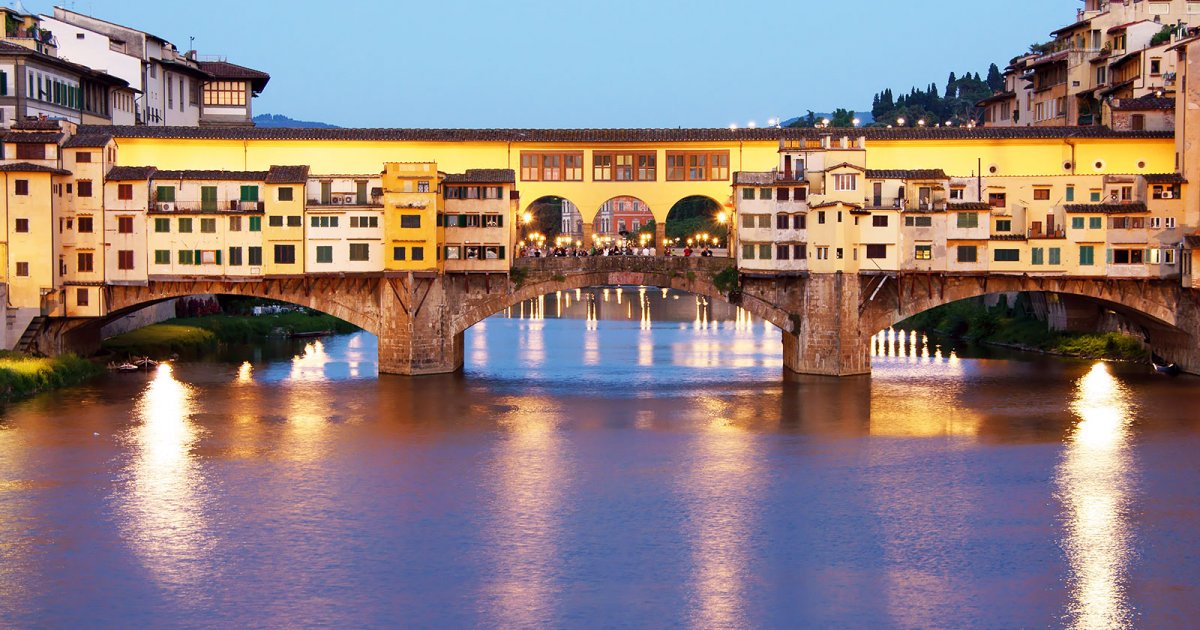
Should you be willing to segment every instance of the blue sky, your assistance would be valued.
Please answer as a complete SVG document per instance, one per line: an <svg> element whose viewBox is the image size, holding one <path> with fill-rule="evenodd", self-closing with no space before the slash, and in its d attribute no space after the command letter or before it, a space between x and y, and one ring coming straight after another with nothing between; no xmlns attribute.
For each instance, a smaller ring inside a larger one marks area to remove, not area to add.
<svg viewBox="0 0 1200 630"><path fill-rule="evenodd" d="M732 1L698 0L446 0L418 3L402 0L210 0L188 3L141 0L62 0L67 7L159 35L186 49L190 35L201 54L227 55L230 61L270 72L273 81L254 105L256 113L278 113L345 126L454 127L632 127L721 126L845 107L870 108L872 94L885 86L898 90L934 82L943 87L950 71L985 71L992 61L1000 65L1054 29L1074 21L1076 0L1008 0L1004 2L937 0ZM34 12L52 13L53 2L25 1Z"/></svg>

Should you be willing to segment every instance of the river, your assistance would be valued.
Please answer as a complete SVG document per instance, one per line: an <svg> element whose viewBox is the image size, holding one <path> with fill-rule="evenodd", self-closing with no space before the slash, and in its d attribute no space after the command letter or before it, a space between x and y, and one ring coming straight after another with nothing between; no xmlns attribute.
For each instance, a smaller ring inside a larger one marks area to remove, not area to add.
<svg viewBox="0 0 1200 630"><path fill-rule="evenodd" d="M875 346L874 377L836 380L782 376L779 332L731 307L681 293L626 287L551 295L485 321L467 333L464 373L414 379L376 374L374 337L362 333L303 343L233 348L207 361L180 363L145 374L116 374L6 407L0 426L0 627L860 627L1187 627L1200 617L1200 379L1157 377L1148 368L1010 354L981 356L916 337L882 334Z"/></svg>

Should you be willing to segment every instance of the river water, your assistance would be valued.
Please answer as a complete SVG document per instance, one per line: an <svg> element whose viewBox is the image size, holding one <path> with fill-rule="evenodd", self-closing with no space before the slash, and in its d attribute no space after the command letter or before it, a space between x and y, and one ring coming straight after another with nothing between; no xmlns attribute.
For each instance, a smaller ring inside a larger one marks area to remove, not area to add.
<svg viewBox="0 0 1200 630"><path fill-rule="evenodd" d="M979 357L915 337L883 334L876 344L873 379L783 378L779 332L739 311L686 294L627 288L550 295L483 322L467 333L464 374L414 379L376 375L374 337L361 333L314 342L232 349L208 362L178 363L147 374L115 375L6 407L0 417L0 627L814 627L1193 627L1200 614L1200 379L1161 379L1144 368L1023 356Z"/></svg>

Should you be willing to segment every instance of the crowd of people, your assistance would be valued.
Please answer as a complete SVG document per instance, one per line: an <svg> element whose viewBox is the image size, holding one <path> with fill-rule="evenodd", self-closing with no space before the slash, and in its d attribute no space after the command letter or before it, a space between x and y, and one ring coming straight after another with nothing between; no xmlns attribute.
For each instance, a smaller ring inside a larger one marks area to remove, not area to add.
<svg viewBox="0 0 1200 630"><path fill-rule="evenodd" d="M577 257L600 256L645 256L650 257L659 255L657 248L651 246L635 247L637 246L611 244L603 246L594 246L590 248L571 246L565 247L559 246L555 247L547 246L540 247L530 246L518 249L519 257ZM689 246L685 246L678 254L675 248L667 248L663 251L665 256L672 256L681 255L685 257L697 256L706 257L713 257L713 252L707 245L698 251Z"/></svg>

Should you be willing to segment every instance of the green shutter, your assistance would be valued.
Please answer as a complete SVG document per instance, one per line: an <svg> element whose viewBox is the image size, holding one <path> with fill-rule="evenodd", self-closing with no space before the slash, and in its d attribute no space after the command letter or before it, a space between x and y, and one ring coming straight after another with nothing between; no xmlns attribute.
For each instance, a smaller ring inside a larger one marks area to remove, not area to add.
<svg viewBox="0 0 1200 630"><path fill-rule="evenodd" d="M500 246L498 249L498 256L501 260L505 259L506 255L506 250L505 246Z"/></svg>
<svg viewBox="0 0 1200 630"><path fill-rule="evenodd" d="M193 250L193 264L197 265L201 264L201 250Z"/></svg>
<svg viewBox="0 0 1200 630"><path fill-rule="evenodd" d="M222 265L222 251L220 250L216 250L215 255L216 253L216 264L220 265L221 263Z"/></svg>

